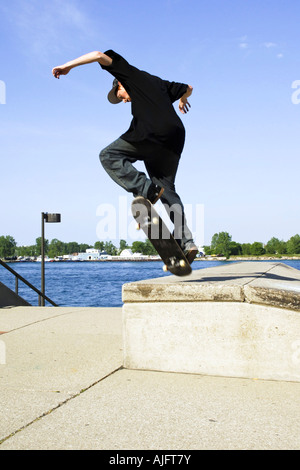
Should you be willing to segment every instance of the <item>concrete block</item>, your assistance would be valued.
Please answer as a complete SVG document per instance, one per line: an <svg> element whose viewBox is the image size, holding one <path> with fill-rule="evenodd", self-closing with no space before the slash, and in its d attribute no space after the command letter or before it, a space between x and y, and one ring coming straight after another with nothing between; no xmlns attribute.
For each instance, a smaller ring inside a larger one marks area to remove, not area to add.
<svg viewBox="0 0 300 470"><path fill-rule="evenodd" d="M281 265L269 263L237 263L216 268L194 271L191 277L182 280L172 277L139 282L124 286L123 293L123 321L124 353L123 364L125 368L177 372L196 373L208 375L294 381L300 382L300 273Z"/></svg>

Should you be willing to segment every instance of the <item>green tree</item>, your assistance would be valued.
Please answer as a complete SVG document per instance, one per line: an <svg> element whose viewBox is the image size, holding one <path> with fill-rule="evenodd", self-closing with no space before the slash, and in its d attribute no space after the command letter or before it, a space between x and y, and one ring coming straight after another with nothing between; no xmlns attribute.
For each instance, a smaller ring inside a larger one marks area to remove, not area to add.
<svg viewBox="0 0 300 470"><path fill-rule="evenodd" d="M251 246L251 255L258 256L265 254L265 250L262 243L260 242L254 242Z"/></svg>
<svg viewBox="0 0 300 470"><path fill-rule="evenodd" d="M82 252L86 252L86 249L92 248L91 245L83 243L81 244L79 244L79 252L84 253Z"/></svg>
<svg viewBox="0 0 300 470"><path fill-rule="evenodd" d="M42 238L41 237L37 237L39 238L36 238L36 256L40 256L41 254L41 242ZM48 254L49 241L48 239L44 239L44 248L45 254Z"/></svg>
<svg viewBox="0 0 300 470"><path fill-rule="evenodd" d="M16 252L15 250L16 256L27 257L32 257L37 256L36 249L36 245L31 245L27 246L24 246L16 247Z"/></svg>
<svg viewBox="0 0 300 470"><path fill-rule="evenodd" d="M287 245L285 241L284 240L280 240L278 245L277 248L277 254L286 254L287 250L286 245Z"/></svg>
<svg viewBox="0 0 300 470"><path fill-rule="evenodd" d="M144 245L143 247L144 243L145 242L139 241L134 241L132 245L131 249L133 253L143 253Z"/></svg>
<svg viewBox="0 0 300 470"><path fill-rule="evenodd" d="M117 255L118 250L117 249L113 244L111 241L104 243L104 249L108 255L114 256Z"/></svg>
<svg viewBox="0 0 300 470"><path fill-rule="evenodd" d="M63 242L57 239L52 239L49 245L48 250L48 254L50 258L53 258L57 256L61 256L65 254L66 248L66 244Z"/></svg>
<svg viewBox="0 0 300 470"><path fill-rule="evenodd" d="M251 244L249 243L245 243L241 245L242 250L242 254L245 255L251 255Z"/></svg>
<svg viewBox="0 0 300 470"><path fill-rule="evenodd" d="M281 239L281 242L278 238L272 237L267 243L265 247L266 253L271 254L282 254L286 252L286 243L283 241Z"/></svg>
<svg viewBox="0 0 300 470"><path fill-rule="evenodd" d="M131 249L133 253L140 253L144 255L157 255L157 252L151 243L147 238L145 242L139 241L137 241L133 242Z"/></svg>
<svg viewBox="0 0 300 470"><path fill-rule="evenodd" d="M102 241L96 241L94 245L94 248L99 250L102 251L104 250L104 242Z"/></svg>
<svg viewBox="0 0 300 470"><path fill-rule="evenodd" d="M67 242L69 243L65 243L65 250L64 254L69 254L78 253L79 251L79 244L76 242Z"/></svg>
<svg viewBox="0 0 300 470"><path fill-rule="evenodd" d="M129 247L126 241L122 239L120 240L119 249L119 253L120 253L124 250L128 248L129 248Z"/></svg>
<svg viewBox="0 0 300 470"><path fill-rule="evenodd" d="M147 239L146 240L144 243L144 250L143 254L146 255L157 255L157 252L151 242Z"/></svg>
<svg viewBox="0 0 300 470"><path fill-rule="evenodd" d="M226 256L227 259L230 255L230 245L232 237L230 236L228 232L220 232L213 235L211 243L211 249L214 254Z"/></svg>
<svg viewBox="0 0 300 470"><path fill-rule="evenodd" d="M300 235L296 234L296 235L292 237L288 240L286 245L287 253L290 254L300 254Z"/></svg>
<svg viewBox="0 0 300 470"><path fill-rule="evenodd" d="M229 244L230 255L241 255L242 253L242 247L239 243L232 241Z"/></svg>
<svg viewBox="0 0 300 470"><path fill-rule="evenodd" d="M15 254L16 247L16 243L13 237L9 235L5 236L0 236L0 258L4 258L13 257Z"/></svg>
<svg viewBox="0 0 300 470"><path fill-rule="evenodd" d="M203 247L205 255L211 255L212 253L211 247L208 245L204 245Z"/></svg>

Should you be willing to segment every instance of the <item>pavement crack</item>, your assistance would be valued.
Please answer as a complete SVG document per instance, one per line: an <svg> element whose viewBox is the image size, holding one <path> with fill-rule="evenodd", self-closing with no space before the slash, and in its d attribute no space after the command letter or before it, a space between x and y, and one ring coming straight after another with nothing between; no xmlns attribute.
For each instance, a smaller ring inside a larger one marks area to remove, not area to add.
<svg viewBox="0 0 300 470"><path fill-rule="evenodd" d="M116 369L112 371L90 385L82 389L78 392L71 396L52 408L50 410L46 411L36 418L3 438L0 438L0 446L6 441L12 437L19 433L53 412L58 409L65 405L72 400L76 398L98 384L114 374L119 371L123 369L123 366L121 366Z"/></svg>

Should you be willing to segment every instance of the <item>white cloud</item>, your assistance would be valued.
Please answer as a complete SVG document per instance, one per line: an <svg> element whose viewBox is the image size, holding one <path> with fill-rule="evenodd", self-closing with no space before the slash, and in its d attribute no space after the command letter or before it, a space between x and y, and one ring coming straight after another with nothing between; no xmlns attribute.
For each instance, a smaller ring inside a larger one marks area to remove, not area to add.
<svg viewBox="0 0 300 470"><path fill-rule="evenodd" d="M262 45L264 45L264 47L269 48L276 47L277 45L276 43L270 42L266 42Z"/></svg>
<svg viewBox="0 0 300 470"><path fill-rule="evenodd" d="M247 41L248 37L246 35L239 38L238 37L239 42L238 47L243 50L248 50L248 54L249 53L251 49L252 52L258 52L258 48L264 48L270 50L275 49L273 50L279 49L280 45L274 42L268 41L265 42L260 44L251 44L251 46L249 46L249 42ZM276 56L277 59L281 59L284 57L283 53L277 53Z"/></svg>
<svg viewBox="0 0 300 470"><path fill-rule="evenodd" d="M277 48L278 50L278 44L273 42L267 42L263 43L263 46L268 49ZM281 53L277 53L276 57L279 59L283 58L283 54Z"/></svg>
<svg viewBox="0 0 300 470"><path fill-rule="evenodd" d="M242 36L238 38L239 44L239 48L242 49L246 49L248 48L247 35L243 35L245 36Z"/></svg>
<svg viewBox="0 0 300 470"><path fill-rule="evenodd" d="M13 28L16 35L22 43L22 50L35 56L39 56L40 61L44 59L51 53L57 53L62 50L73 48L74 38L82 39L91 37L93 29L90 20L75 0L25 0L11 0L5 6L1 5L0 8L7 18Z"/></svg>

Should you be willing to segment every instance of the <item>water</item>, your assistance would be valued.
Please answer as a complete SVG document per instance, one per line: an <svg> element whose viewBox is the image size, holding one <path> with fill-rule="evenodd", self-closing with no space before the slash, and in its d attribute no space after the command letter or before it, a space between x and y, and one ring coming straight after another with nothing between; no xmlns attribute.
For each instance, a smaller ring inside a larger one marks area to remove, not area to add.
<svg viewBox="0 0 300 470"><path fill-rule="evenodd" d="M171 275L162 271L163 263L159 261L149 262L123 262L77 262L45 263L45 277L46 295L59 306L110 307L122 307L122 284L131 282ZM41 281L41 264L36 262L26 262L22 263L9 263L12 268L37 288L40 289ZM38 305L38 295L19 280L19 295L25 299L32 305ZM0 265L0 281L13 290L15 289L15 277ZM196 270L220 265L227 262L221 261L196 261L193 266ZM281 262L300 270L300 260L284 260Z"/></svg>

